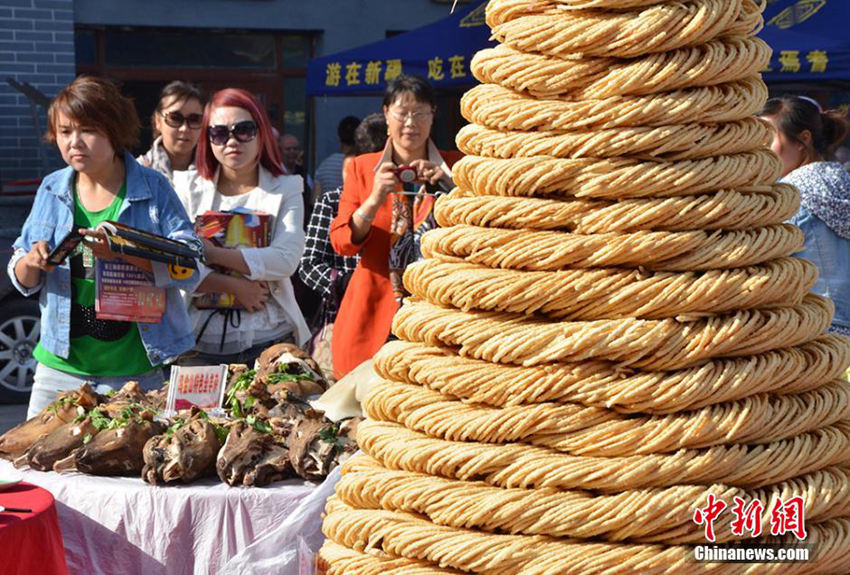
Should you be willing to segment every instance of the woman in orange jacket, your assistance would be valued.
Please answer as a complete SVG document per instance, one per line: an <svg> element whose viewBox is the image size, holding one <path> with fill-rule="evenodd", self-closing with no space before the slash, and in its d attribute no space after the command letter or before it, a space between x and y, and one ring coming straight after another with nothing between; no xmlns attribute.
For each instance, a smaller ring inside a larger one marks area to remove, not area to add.
<svg viewBox="0 0 850 575"><path fill-rule="evenodd" d="M393 318L405 293L400 279L406 265L418 258L418 236L433 225L434 194L426 192L440 188L445 191L453 188L450 167L461 155L455 152L440 152L429 138L437 105L429 82L414 76L401 76L388 85L383 102L383 111L387 121L389 137L384 151L356 157L346 168L345 181L337 215L331 224L330 237L333 247L340 255L349 256L359 254L361 259L346 290L334 328L332 345L335 376L340 377L372 357L388 338Z"/></svg>

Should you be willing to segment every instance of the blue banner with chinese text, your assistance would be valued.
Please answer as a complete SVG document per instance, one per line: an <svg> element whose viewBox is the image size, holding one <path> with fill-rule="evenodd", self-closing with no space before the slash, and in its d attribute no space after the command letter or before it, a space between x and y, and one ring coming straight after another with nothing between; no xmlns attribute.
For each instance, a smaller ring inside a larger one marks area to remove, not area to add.
<svg viewBox="0 0 850 575"><path fill-rule="evenodd" d="M764 13L765 27L759 36L769 44L773 51L770 67L762 74L766 82L785 82L831 80L850 80L850 0L770 0Z"/></svg>
<svg viewBox="0 0 850 575"><path fill-rule="evenodd" d="M476 82L469 69L470 60L478 50L494 45L490 40L490 31L485 22L486 0L459 10L452 16L389 39L369 44L347 51L311 60L308 65L307 92L309 96L381 93L388 81L401 74L416 74L427 78L436 87L468 86ZM850 0L768 0L764 16L765 25L759 36L771 46L773 54L769 68L762 73L766 82L785 82L850 79Z"/></svg>
<svg viewBox="0 0 850 575"><path fill-rule="evenodd" d="M307 77L307 92L309 96L328 95L346 95L384 92L387 82L402 74L415 74L426 78L436 87L464 86L476 83L469 69L470 60L477 51L490 45L490 31L485 22L486 0L457 10L452 16L394 37L336 54L314 59L309 62Z"/></svg>

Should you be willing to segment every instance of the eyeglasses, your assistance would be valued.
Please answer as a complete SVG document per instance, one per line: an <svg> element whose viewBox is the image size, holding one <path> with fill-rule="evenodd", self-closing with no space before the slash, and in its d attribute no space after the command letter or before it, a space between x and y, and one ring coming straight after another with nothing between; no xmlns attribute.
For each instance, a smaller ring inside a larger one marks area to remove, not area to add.
<svg viewBox="0 0 850 575"><path fill-rule="evenodd" d="M185 122L190 129L200 129L202 124L202 114L195 113L184 116L181 112L173 111L172 112L160 113L167 125L173 128L180 128Z"/></svg>
<svg viewBox="0 0 850 575"><path fill-rule="evenodd" d="M232 135L238 142L246 143L256 138L258 131L256 123L250 120L246 120L235 124L229 127L225 125L211 125L208 129L208 139L213 145L220 146L224 146L229 140Z"/></svg>
<svg viewBox="0 0 850 575"><path fill-rule="evenodd" d="M396 120L403 123L410 119L411 119L416 123L422 123L428 120L433 114L433 110L401 113L395 110L389 110L389 115Z"/></svg>

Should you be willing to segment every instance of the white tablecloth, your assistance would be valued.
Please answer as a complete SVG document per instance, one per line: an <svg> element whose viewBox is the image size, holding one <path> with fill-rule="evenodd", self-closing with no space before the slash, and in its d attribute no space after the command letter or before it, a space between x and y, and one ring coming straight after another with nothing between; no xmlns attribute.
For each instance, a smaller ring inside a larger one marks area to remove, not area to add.
<svg viewBox="0 0 850 575"><path fill-rule="evenodd" d="M255 541L276 530L315 488L314 484L301 480L288 480L263 488L232 488L216 480L199 481L187 486L151 486L136 478L115 478L14 469L8 461L0 460L0 478L20 473L24 480L47 489L54 495L70 573L77 575L97 574L110 575L207 575L232 572L224 565L234 556L245 553Z"/></svg>

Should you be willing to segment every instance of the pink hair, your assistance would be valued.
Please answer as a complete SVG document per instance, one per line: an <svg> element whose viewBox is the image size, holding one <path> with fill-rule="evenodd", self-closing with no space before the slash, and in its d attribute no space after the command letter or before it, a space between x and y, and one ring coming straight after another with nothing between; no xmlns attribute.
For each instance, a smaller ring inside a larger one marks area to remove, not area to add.
<svg viewBox="0 0 850 575"><path fill-rule="evenodd" d="M259 163L275 176L283 175L282 161L278 147L273 135L273 128L266 111L253 95L244 90L235 88L226 88L215 93L205 108L201 132L196 151L196 165L199 173L204 179L212 180L220 164L215 157L208 139L208 128L213 109L224 107L237 107L247 110L251 115L258 128L258 136L260 143Z"/></svg>

